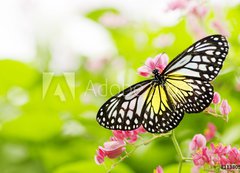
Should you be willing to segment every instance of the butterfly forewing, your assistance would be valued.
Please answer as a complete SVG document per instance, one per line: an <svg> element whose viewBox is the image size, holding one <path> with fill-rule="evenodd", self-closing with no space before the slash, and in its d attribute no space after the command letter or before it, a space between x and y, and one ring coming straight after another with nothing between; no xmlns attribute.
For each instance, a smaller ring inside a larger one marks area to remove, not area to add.
<svg viewBox="0 0 240 173"><path fill-rule="evenodd" d="M164 69L163 74L167 76L185 76L191 78L197 78L195 79L210 81L214 79L217 75L222 67L223 62L225 59L228 52L228 42L227 42L225 37L220 35L213 35L208 37L207 37L200 40L191 46L178 56Z"/></svg>
<svg viewBox="0 0 240 173"><path fill-rule="evenodd" d="M144 102L145 102L145 97L146 97L144 93L150 88L152 87L152 80L147 80L142 82L141 82L131 86L118 94L109 99L100 109L97 115L97 121L98 121L100 125L104 126L106 128L114 130L132 130L137 128L141 125L142 121L142 117L140 116Z"/></svg>

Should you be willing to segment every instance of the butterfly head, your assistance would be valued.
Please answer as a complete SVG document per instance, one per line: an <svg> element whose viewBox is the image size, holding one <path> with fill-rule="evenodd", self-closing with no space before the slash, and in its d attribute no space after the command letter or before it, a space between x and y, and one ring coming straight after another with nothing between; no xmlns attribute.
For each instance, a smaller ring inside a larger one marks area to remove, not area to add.
<svg viewBox="0 0 240 173"><path fill-rule="evenodd" d="M152 69L152 72L154 76L159 75L159 70L158 69L154 69L153 71Z"/></svg>

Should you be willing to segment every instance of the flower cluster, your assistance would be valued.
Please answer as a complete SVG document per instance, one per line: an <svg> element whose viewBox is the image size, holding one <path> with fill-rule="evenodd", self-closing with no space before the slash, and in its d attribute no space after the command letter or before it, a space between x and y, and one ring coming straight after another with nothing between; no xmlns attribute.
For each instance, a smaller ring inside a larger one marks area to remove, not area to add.
<svg viewBox="0 0 240 173"><path fill-rule="evenodd" d="M231 145L226 146L220 143L221 144L214 145L212 142L208 148L206 145L206 140L204 136L200 134L196 134L198 135L195 135L190 143L189 147L191 152L192 152L192 156L193 162L195 166L194 168L194 172L198 172L195 170L198 170L203 167L206 169L210 169L215 171L221 169L221 165L234 164L240 164L240 150L234 147L229 146Z"/></svg>
<svg viewBox="0 0 240 173"><path fill-rule="evenodd" d="M214 95L212 102L214 105L214 109L210 108L212 107L207 108L207 112L213 115L218 113L219 111L221 115L216 115L221 117L227 121L228 119L228 115L231 111L231 108L226 99L223 99L221 102L221 98L219 93L215 92Z"/></svg>
<svg viewBox="0 0 240 173"><path fill-rule="evenodd" d="M110 141L104 143L103 148L101 145L98 149L95 156L95 162L99 165L103 163L104 162L104 158L107 157L111 159L113 159L119 157L126 149L126 143L132 143L136 142L139 136L139 134L147 132L146 131L141 125L139 128L135 130L129 131L113 130L113 135L110 139Z"/></svg>

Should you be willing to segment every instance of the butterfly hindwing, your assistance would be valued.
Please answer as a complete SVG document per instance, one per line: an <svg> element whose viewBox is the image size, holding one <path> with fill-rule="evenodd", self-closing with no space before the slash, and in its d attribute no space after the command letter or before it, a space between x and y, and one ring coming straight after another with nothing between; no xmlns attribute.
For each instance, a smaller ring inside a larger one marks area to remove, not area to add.
<svg viewBox="0 0 240 173"><path fill-rule="evenodd" d="M142 117L140 116L144 102L144 94L148 89L152 87L152 80L148 80L141 82L131 86L109 99L100 109L98 113L96 118L100 125L105 127L106 128L114 130L132 130L137 128L141 125L142 121Z"/></svg>
<svg viewBox="0 0 240 173"><path fill-rule="evenodd" d="M170 99L171 99L165 89L164 86L160 85L155 85L155 86L151 88L146 99L146 103L144 105L142 113L143 119L143 126L148 132L155 133L164 133L174 128L179 124L183 117L184 113L183 109L180 108L180 104L178 103L173 107L172 103Z"/></svg>
<svg viewBox="0 0 240 173"><path fill-rule="evenodd" d="M185 77L181 77L177 76L179 77L173 77L166 79L166 83L165 84L167 91L169 94L174 104L175 105L180 103L180 107L183 107L184 111L188 113L197 113L202 111L207 107L209 106L212 101L213 97L213 88L211 84L207 81L203 81L198 79L189 79Z"/></svg>
<svg viewBox="0 0 240 173"><path fill-rule="evenodd" d="M182 53L176 57L173 61L169 63L167 67L164 69L163 74L167 76L184 76L201 80L210 81L214 79L217 75L222 67L223 62L225 59L228 52L229 46L228 48L228 43L225 37L220 35L213 35L202 39L198 41L191 46Z"/></svg>

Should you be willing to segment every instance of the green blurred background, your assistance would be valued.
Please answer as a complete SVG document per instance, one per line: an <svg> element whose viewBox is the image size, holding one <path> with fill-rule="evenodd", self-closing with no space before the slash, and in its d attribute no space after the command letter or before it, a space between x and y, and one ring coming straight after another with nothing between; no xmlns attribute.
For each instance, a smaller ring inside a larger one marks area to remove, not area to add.
<svg viewBox="0 0 240 173"><path fill-rule="evenodd" d="M209 121L217 125L218 133L214 141L239 147L240 139L239 101L240 97L240 73L239 69L240 61L240 6L238 1L208 1L204 5L209 11L203 18L193 18L185 10L165 10L169 2L140 0L118 2L113 0L101 1L94 0L86 1L68 1L64 0L56 1L12 0L6 2L0 1L0 118L0 173L66 173L105 172L104 166L97 166L94 161L94 156L97 148L110 138L112 132L99 126L95 119L97 111L107 98L127 86L144 79L137 74L137 68L143 64L147 57L153 57L162 52L166 52L171 59L202 36L224 32L227 33L230 46L230 51L220 74L213 82L215 90L220 93L222 98L227 99L232 108L228 123L219 118L215 118L204 113L187 115L176 129L176 134L185 155L188 155L188 143L195 133L203 133ZM139 149L129 158L115 168L113 173L150 173L158 165L163 165L165 172L175 172L178 164L176 153L170 139L163 138ZM224 26L226 31L219 30L212 22L217 20ZM190 172L191 164L184 164L184 172ZM108 166L112 161L106 160Z"/></svg>

